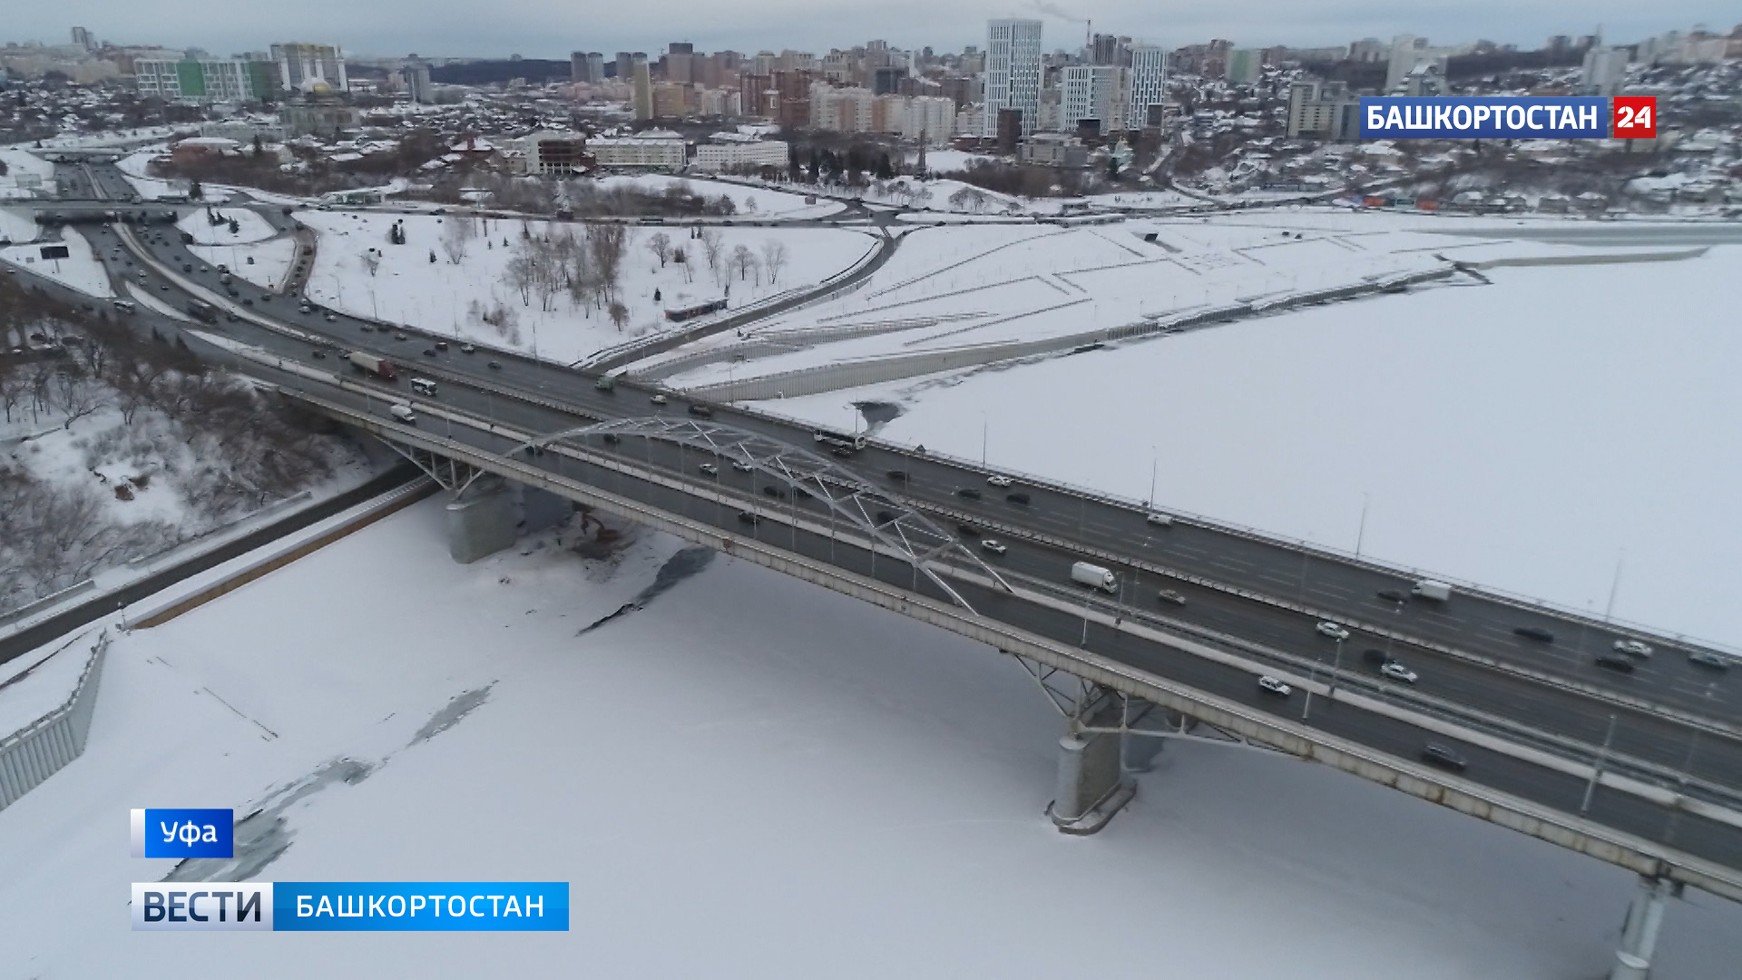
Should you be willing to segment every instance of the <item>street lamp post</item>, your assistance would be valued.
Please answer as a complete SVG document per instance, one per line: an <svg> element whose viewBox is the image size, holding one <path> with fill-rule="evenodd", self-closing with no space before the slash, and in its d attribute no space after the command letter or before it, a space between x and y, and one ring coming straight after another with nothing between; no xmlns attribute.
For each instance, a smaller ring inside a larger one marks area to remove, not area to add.
<svg viewBox="0 0 1742 980"><path fill-rule="evenodd" d="M1363 492L1363 505L1361 513L1355 550L1355 555L1357 559L1361 555L1364 538L1364 533L1370 499L1368 492Z"/></svg>
<svg viewBox="0 0 1742 980"><path fill-rule="evenodd" d="M1579 812L1583 814L1587 813L1592 801L1595 790L1606 762L1616 725L1617 716L1611 713L1605 739L1598 757L1592 768L1592 773L1585 789Z"/></svg>

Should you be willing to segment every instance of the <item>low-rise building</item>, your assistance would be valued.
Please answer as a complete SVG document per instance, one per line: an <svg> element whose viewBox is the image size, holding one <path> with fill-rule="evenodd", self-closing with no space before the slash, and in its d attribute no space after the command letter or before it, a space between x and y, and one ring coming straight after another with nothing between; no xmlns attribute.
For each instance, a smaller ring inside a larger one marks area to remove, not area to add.
<svg viewBox="0 0 1742 980"><path fill-rule="evenodd" d="M687 147L683 138L674 136L641 136L596 138L586 141L585 147L600 167L615 167L637 169L658 169L674 171L682 170L687 164Z"/></svg>
<svg viewBox="0 0 1742 980"><path fill-rule="evenodd" d="M769 140L720 139L716 136L717 142L697 144L694 166L697 170L711 172L730 171L752 167L771 167L784 169L789 164L789 145L783 140Z"/></svg>
<svg viewBox="0 0 1742 980"><path fill-rule="evenodd" d="M522 172L533 175L566 176L581 172L589 168L588 144L581 134L573 132L544 130L527 134L518 141L520 152L516 157Z"/></svg>
<svg viewBox="0 0 1742 980"><path fill-rule="evenodd" d="M1042 166L1079 169L1088 166L1088 150L1084 143L1076 137L1058 133L1037 133L1021 141L1018 148L1018 159L1024 163Z"/></svg>

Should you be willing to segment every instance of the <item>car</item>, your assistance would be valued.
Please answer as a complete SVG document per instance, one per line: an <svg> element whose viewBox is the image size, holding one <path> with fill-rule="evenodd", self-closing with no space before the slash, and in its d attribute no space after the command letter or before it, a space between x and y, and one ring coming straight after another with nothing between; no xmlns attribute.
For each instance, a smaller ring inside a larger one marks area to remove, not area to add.
<svg viewBox="0 0 1742 980"><path fill-rule="evenodd" d="M1157 597L1159 601L1165 602L1177 605L1182 605L1186 604L1186 597L1181 593L1175 590L1165 589L1158 592Z"/></svg>
<svg viewBox="0 0 1742 980"><path fill-rule="evenodd" d="M1321 634L1339 641L1349 640L1350 632L1346 627L1332 621L1319 621L1314 628Z"/></svg>
<svg viewBox="0 0 1742 980"><path fill-rule="evenodd" d="M854 454L855 450L851 448L843 446L836 446L830 450L830 454L835 457L844 459L851 458Z"/></svg>
<svg viewBox="0 0 1742 980"><path fill-rule="evenodd" d="M995 474L987 477L986 482L993 487L1004 488L1011 486L1013 481L1008 477L1001 475Z"/></svg>
<svg viewBox="0 0 1742 980"><path fill-rule="evenodd" d="M169 288L168 284L161 284L158 289L163 292L168 292Z"/></svg>
<svg viewBox="0 0 1742 980"><path fill-rule="evenodd" d="M423 356L432 357L436 357L436 352L434 348L425 348L422 352Z"/></svg>
<svg viewBox="0 0 1742 980"><path fill-rule="evenodd" d="M487 362L487 368L494 370L501 370L501 364L496 361L492 360Z"/></svg>
<svg viewBox="0 0 1742 980"><path fill-rule="evenodd" d="M1613 649L1619 652L1643 659L1652 656L1653 648L1647 643L1634 639L1622 639L1614 642Z"/></svg>
<svg viewBox="0 0 1742 980"><path fill-rule="evenodd" d="M762 492L766 495L775 498L783 498L787 496L786 492L783 488L772 485L767 485L762 488Z"/></svg>
<svg viewBox="0 0 1742 980"><path fill-rule="evenodd" d="M1555 638L1554 634L1546 629L1534 626L1520 626L1513 629L1514 634L1525 638L1544 643L1553 643Z"/></svg>
<svg viewBox="0 0 1742 980"><path fill-rule="evenodd" d="M607 432L602 435L602 441L609 445L616 445L621 442L621 438L617 435L613 433Z"/></svg>
<svg viewBox="0 0 1742 980"><path fill-rule="evenodd" d="M242 305L250 307L254 306L252 299L244 297L241 301Z"/></svg>
<svg viewBox="0 0 1742 980"><path fill-rule="evenodd" d="M1001 556L1007 552L1007 547L1002 543L994 539L984 539L980 541L980 548L984 551Z"/></svg>
<svg viewBox="0 0 1742 980"><path fill-rule="evenodd" d="M666 405L668 402L667 396L663 394L655 394L650 397L651 403L657 405Z"/></svg>
<svg viewBox="0 0 1742 980"><path fill-rule="evenodd" d="M1010 503L1027 507L1030 503L1030 495L1025 492L1017 491L1006 494L1006 500Z"/></svg>
<svg viewBox="0 0 1742 980"><path fill-rule="evenodd" d="M1706 651L1698 651L1687 655L1690 664L1714 670L1723 671L1729 669L1731 663L1729 659L1717 654Z"/></svg>
<svg viewBox="0 0 1742 980"><path fill-rule="evenodd" d="M317 349L317 350L312 351L312 357L317 360L327 358L325 352Z"/></svg>
<svg viewBox="0 0 1742 980"><path fill-rule="evenodd" d="M395 341L404 341L408 340L408 335L402 332L397 332L395 335Z"/></svg>
<svg viewBox="0 0 1742 980"><path fill-rule="evenodd" d="M886 474L887 478L894 482L906 482L909 478L907 472L900 470L889 470Z"/></svg>
<svg viewBox="0 0 1742 980"><path fill-rule="evenodd" d="M239 322L239 316L233 312L226 312L225 316L226 322Z"/></svg>
<svg viewBox="0 0 1742 980"><path fill-rule="evenodd" d="M1394 660L1386 663L1380 668L1380 672L1383 676L1409 684L1416 684L1419 675L1401 663Z"/></svg>
<svg viewBox="0 0 1742 980"><path fill-rule="evenodd" d="M470 354L475 353L477 349L475 345L470 343L465 343L460 349L462 353Z"/></svg>
<svg viewBox="0 0 1742 980"><path fill-rule="evenodd" d="M761 517L751 512L745 511L738 513L737 518L739 522L754 526L761 522Z"/></svg>
<svg viewBox="0 0 1742 980"><path fill-rule="evenodd" d="M1631 674L1635 669L1635 663L1629 658L1612 654L1603 654L1595 658L1596 665L1614 671L1625 674Z"/></svg>
<svg viewBox="0 0 1742 980"><path fill-rule="evenodd" d="M713 463L702 463L699 467L699 471L704 474L711 477L717 477L719 474L719 468Z"/></svg>
<svg viewBox="0 0 1742 980"><path fill-rule="evenodd" d="M1423 761L1441 768L1461 772L1467 768L1467 760L1460 754L1448 746L1438 743L1430 743L1421 751L1421 757Z"/></svg>
<svg viewBox="0 0 1742 980"><path fill-rule="evenodd" d="M1272 695L1286 698L1292 694L1292 689L1289 685L1277 678L1269 675L1263 675L1258 679L1257 684L1262 691Z"/></svg>
<svg viewBox="0 0 1742 980"><path fill-rule="evenodd" d="M1146 522L1152 526L1170 527L1173 522L1172 516L1164 513L1156 512L1151 512L1146 515Z"/></svg>
<svg viewBox="0 0 1742 980"><path fill-rule="evenodd" d="M745 460L733 459L730 463L731 469L740 473L750 473L754 471L754 466Z"/></svg>
<svg viewBox="0 0 1742 980"><path fill-rule="evenodd" d="M337 316L330 312L325 314L324 318L326 322L336 322Z"/></svg>
<svg viewBox="0 0 1742 980"><path fill-rule="evenodd" d="M435 349L442 351L446 351L450 348L448 342L441 340L437 340L434 344Z"/></svg>
<svg viewBox="0 0 1742 980"><path fill-rule="evenodd" d="M360 331L366 333L373 332L373 328L368 324L360 324Z"/></svg>
<svg viewBox="0 0 1742 980"><path fill-rule="evenodd" d="M958 496L967 499L979 500L982 499L982 492L976 488L968 487L956 489L955 493Z"/></svg>
<svg viewBox="0 0 1742 980"><path fill-rule="evenodd" d="M687 409L688 413L696 417L705 418L709 418L713 417L713 411L709 406L698 404L690 404Z"/></svg>
<svg viewBox="0 0 1742 980"><path fill-rule="evenodd" d="M1409 597L1408 593L1401 590L1393 589L1385 589L1376 592L1376 597L1384 601L1394 603L1402 603L1408 601Z"/></svg>

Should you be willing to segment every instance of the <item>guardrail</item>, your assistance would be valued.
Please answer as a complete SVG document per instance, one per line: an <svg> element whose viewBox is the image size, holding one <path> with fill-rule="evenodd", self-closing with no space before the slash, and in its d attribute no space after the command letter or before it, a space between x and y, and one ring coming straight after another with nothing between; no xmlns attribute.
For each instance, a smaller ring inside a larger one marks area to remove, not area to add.
<svg viewBox="0 0 1742 980"><path fill-rule="evenodd" d="M106 630L99 634L73 691L63 703L25 727L0 740L0 810L5 808L81 755L85 746L97 694L104 657L110 640Z"/></svg>
<svg viewBox="0 0 1742 980"><path fill-rule="evenodd" d="M45 607L90 590L96 586L93 579L86 579L75 584L36 599L0 615L0 628L24 618Z"/></svg>

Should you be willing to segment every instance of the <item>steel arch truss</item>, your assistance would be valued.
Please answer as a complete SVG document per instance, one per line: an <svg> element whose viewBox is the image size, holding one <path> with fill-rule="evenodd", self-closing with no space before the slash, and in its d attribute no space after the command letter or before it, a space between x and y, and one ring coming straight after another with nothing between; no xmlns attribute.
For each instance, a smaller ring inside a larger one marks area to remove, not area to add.
<svg viewBox="0 0 1742 980"><path fill-rule="evenodd" d="M378 439L390 449L411 463L445 489L460 496L479 478L487 473L463 462L457 462L434 451L399 443L382 434Z"/></svg>
<svg viewBox="0 0 1742 980"><path fill-rule="evenodd" d="M963 608L979 614L932 566L948 555L962 560L971 570L984 575L1006 592L1013 591L1007 582L973 552L923 514L887 494L852 471L808 449L730 425L701 419L658 416L612 420L535 437L509 452L536 454L562 441L631 437L689 447L718 457L725 462L746 467L784 483L788 500L800 495L820 501L839 520L859 530L889 550L894 551Z"/></svg>

